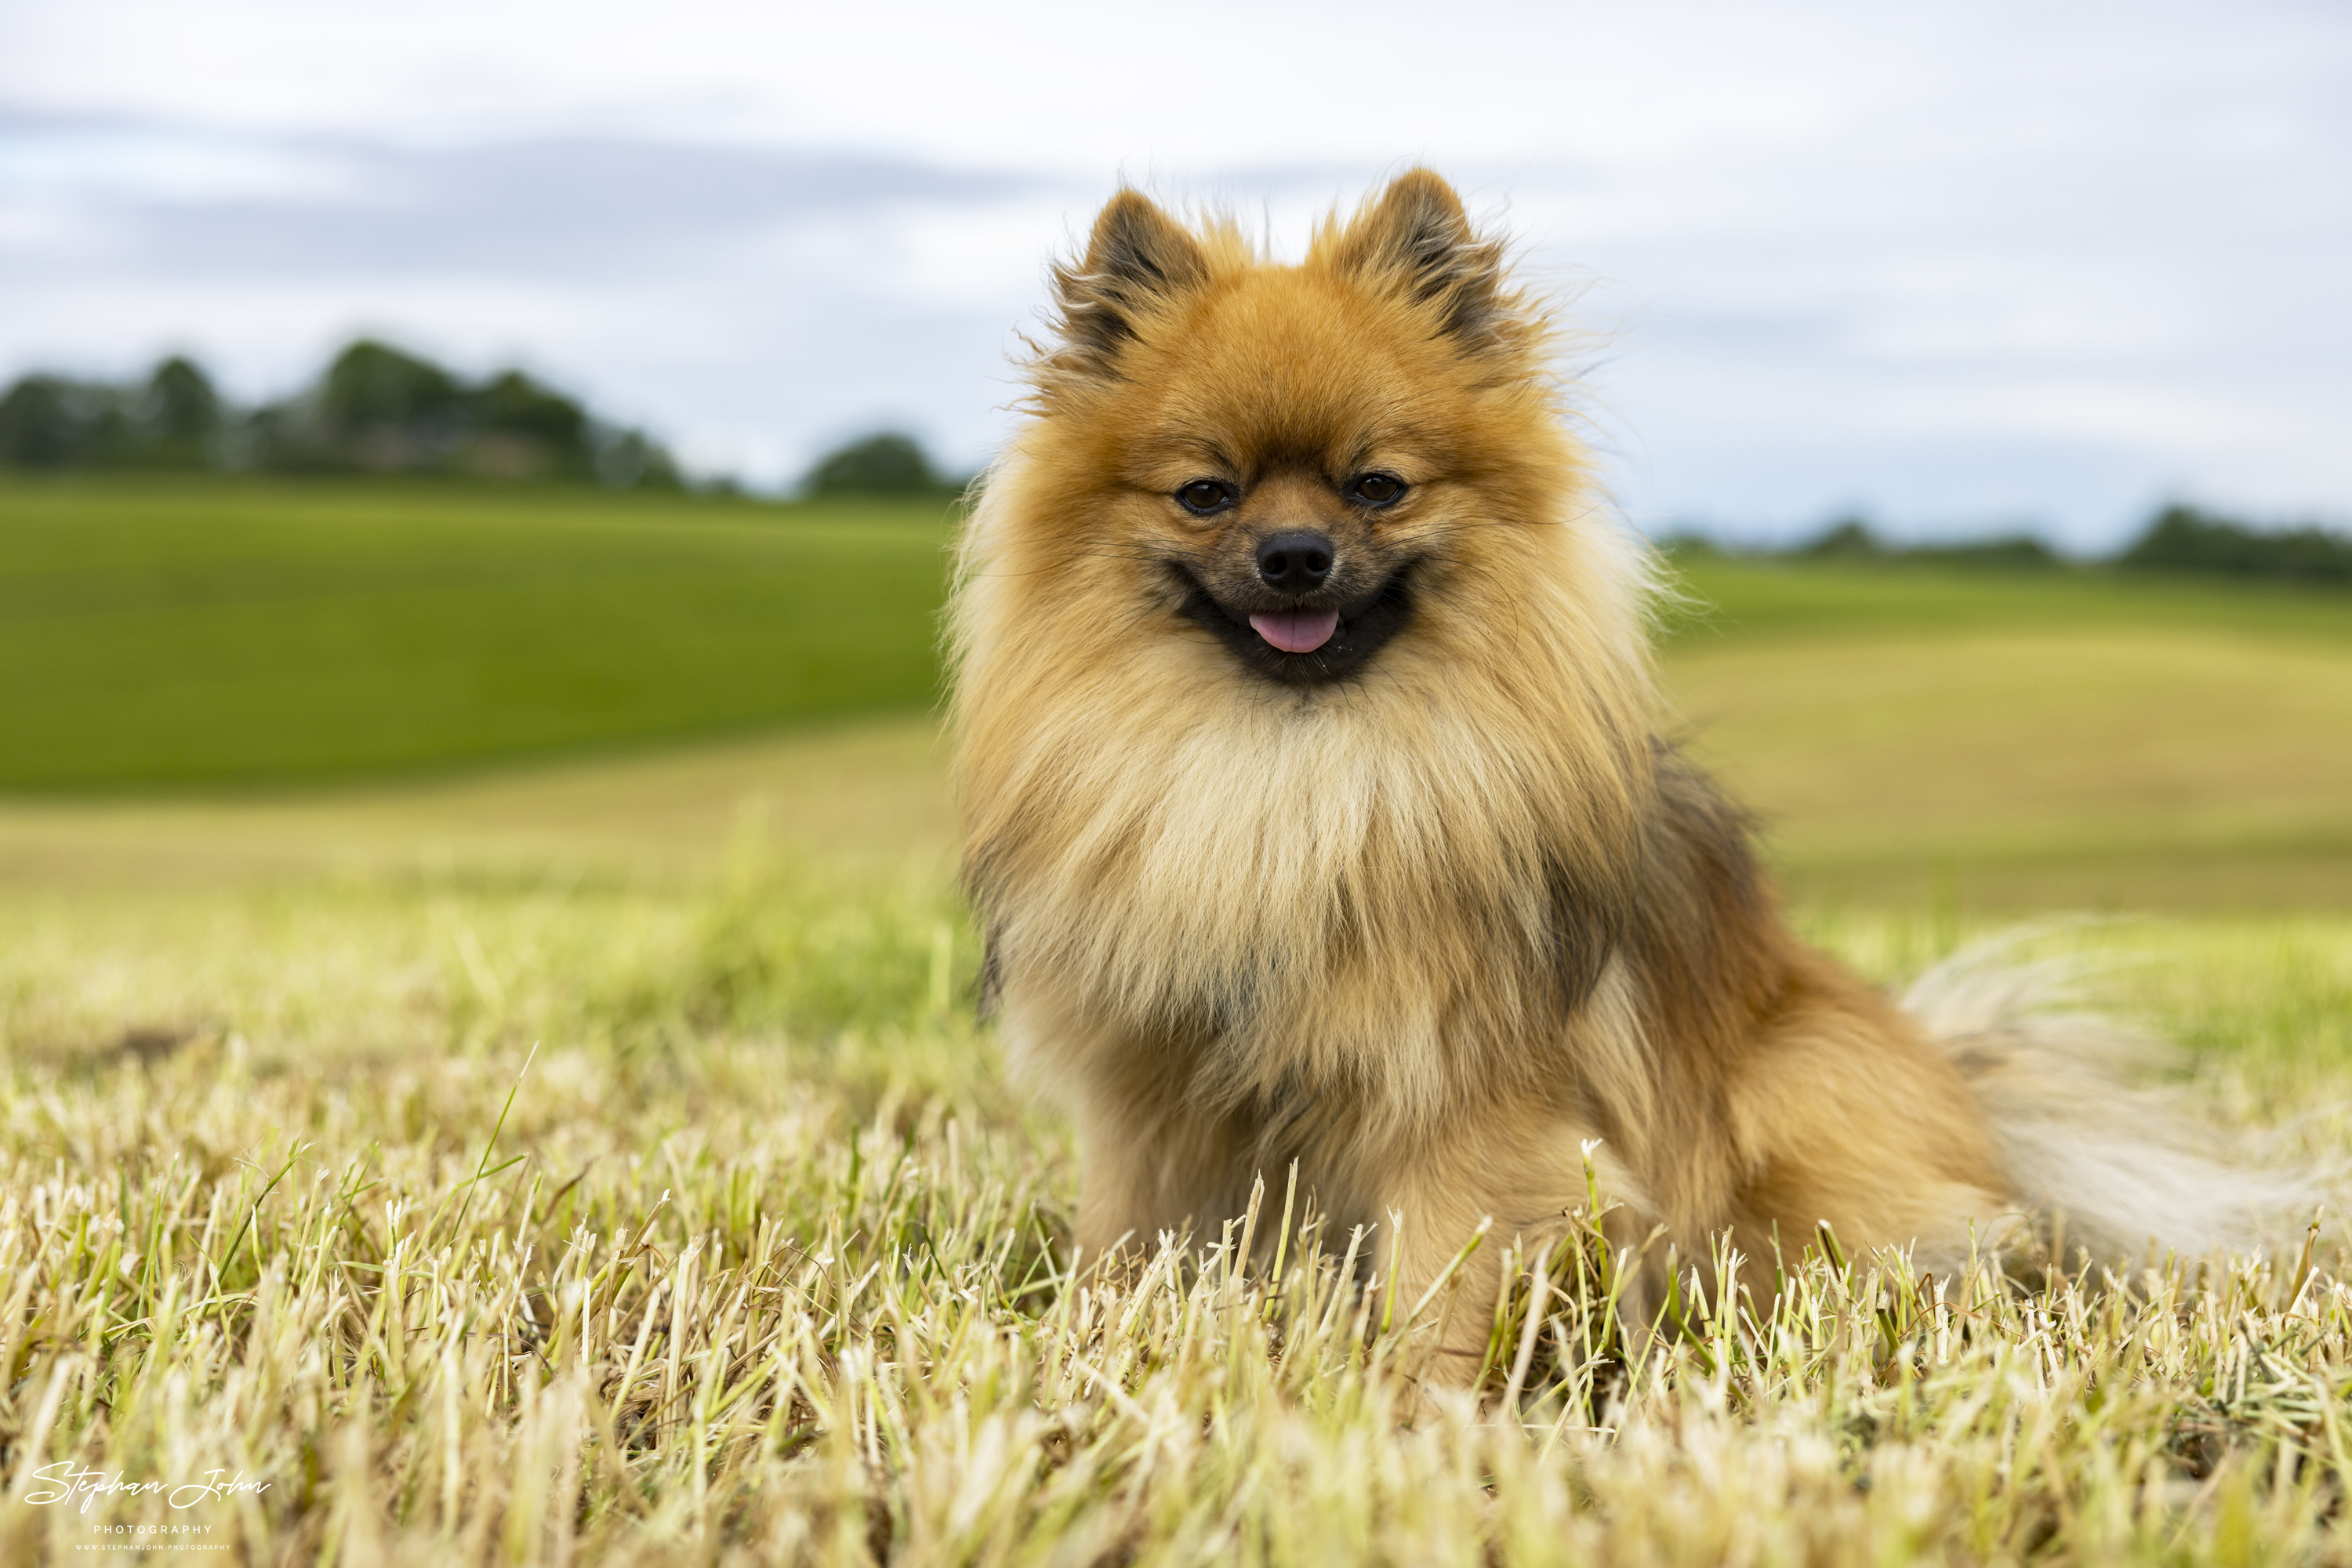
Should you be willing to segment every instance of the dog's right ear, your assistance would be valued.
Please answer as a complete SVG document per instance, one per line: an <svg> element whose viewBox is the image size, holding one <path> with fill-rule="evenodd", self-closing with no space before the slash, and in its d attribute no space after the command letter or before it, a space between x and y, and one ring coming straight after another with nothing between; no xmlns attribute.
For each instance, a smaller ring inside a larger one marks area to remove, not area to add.
<svg viewBox="0 0 2352 1568"><path fill-rule="evenodd" d="M1096 220L1083 261L1053 268L1061 345L1052 357L1057 367L1115 380L1118 357L1127 342L1139 335L1139 322L1207 279L1208 260L1199 242L1141 193L1129 187L1118 193Z"/></svg>

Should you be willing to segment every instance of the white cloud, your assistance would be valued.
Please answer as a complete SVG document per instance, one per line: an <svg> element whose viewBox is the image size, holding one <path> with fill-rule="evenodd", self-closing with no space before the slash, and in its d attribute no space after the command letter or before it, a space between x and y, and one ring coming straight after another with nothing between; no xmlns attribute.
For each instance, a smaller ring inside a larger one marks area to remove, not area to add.
<svg viewBox="0 0 2352 1568"><path fill-rule="evenodd" d="M165 346L199 343L246 377L291 377L342 330L387 325L472 363L519 353L651 419L694 454L780 476L863 419L907 420L971 461L1000 428L1007 350L1039 302L1041 266L1121 175L1265 216L1293 254L1314 214L1415 157L1437 163L1522 237L1541 276L1603 283L1584 303L1618 330L1598 378L1633 510L1789 529L1850 501L1916 527L2036 514L2079 540L2111 535L2166 490L2352 517L2352 14L2301 4L1889 6L1881 5L866 5L300 0L21 0L0 18L0 368L44 359L114 369Z"/></svg>

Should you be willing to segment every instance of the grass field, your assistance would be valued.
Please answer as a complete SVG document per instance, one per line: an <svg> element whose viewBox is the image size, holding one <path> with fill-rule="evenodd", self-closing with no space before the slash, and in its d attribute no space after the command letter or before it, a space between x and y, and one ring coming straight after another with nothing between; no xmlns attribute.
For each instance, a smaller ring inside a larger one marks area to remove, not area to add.
<svg viewBox="0 0 2352 1568"><path fill-rule="evenodd" d="M825 510L466 486L87 480L0 489L0 876L29 879L286 874L458 861L704 875L750 812L778 839L822 855L942 855L950 826L923 715L938 683L932 647L946 538L937 509ZM1761 563L1696 555L1680 562L1685 601L1668 616L1666 674L1694 749L1758 812L1778 867L1801 899L1898 910L1939 901L1980 910L2345 909L2352 893L2352 595L2097 575Z"/></svg>
<svg viewBox="0 0 2352 1568"><path fill-rule="evenodd" d="M933 617L944 584L944 507L779 507L741 500L436 483L87 479L0 482L0 792L74 792L322 783L752 731L835 715L923 709L934 699Z"/></svg>
<svg viewBox="0 0 2352 1568"><path fill-rule="evenodd" d="M990 1037L961 1005L972 948L938 884L833 885L749 856L709 889L256 888L203 896L49 891L0 913L0 1232L5 1561L100 1561L168 1525L251 1563L1761 1563L2343 1562L2352 1552L2352 1287L2283 1256L2029 1292L1984 1270L1944 1279L1809 1256L1778 1308L1688 1302L1688 1332L1637 1358L1614 1335L1591 1250L1518 1261L1504 1300L1399 1302L1339 1290L1331 1266L1354 1238L1315 1231L1304 1212L1277 1289L1222 1264L1074 1285L1062 1245L1074 1184L1066 1135L1003 1082ZM2190 1049L2183 1089L2227 1121L2277 1127L2273 1153L2340 1152L2352 1132L2352 922L2305 917L2063 931L2039 947L2138 963L2110 983ZM1418 1401L1410 1384L1431 1321L1449 1310L1495 1316L1482 1400ZM1812 917L1812 933L1891 979L1975 929L1854 914ZM76 1494L78 1473L131 1483L267 1482L266 1491ZM1278 1188L1256 1223L1286 1223Z"/></svg>
<svg viewBox="0 0 2352 1568"><path fill-rule="evenodd" d="M1066 1129L1012 1084L968 1005L978 946L951 889L952 824L926 717L942 530L922 516L813 514L721 501L232 484L0 490L0 1563L161 1554L253 1563L2352 1563L2352 1300L2332 1219L2320 1249L2027 1289L1986 1271L1930 1281L1867 1260L1802 1259L1780 1306L1685 1302L1686 1331L1639 1355L1615 1337L1591 1248L1517 1263L1503 1301L1404 1303L1339 1290L1330 1261L1350 1244L1290 1213L1279 1279L1160 1263L1136 1279L1074 1283L1063 1239L1076 1184ZM2274 1156L2342 1166L2352 1108L2352 597L2050 578L1698 561L1669 634L1665 674L1694 748L1757 806L1806 933L1890 984L2023 914L2095 909L2119 918L2049 926L2019 952L2073 962L2104 1001L2181 1047L2175 1091ZM1450 1310L1495 1322L1480 1399L1422 1401L1411 1383L1432 1320ZM76 1492L79 1470L128 1484L247 1480L267 1489ZM1286 1226L1278 1187L1254 1223Z"/></svg>
<svg viewBox="0 0 2352 1568"><path fill-rule="evenodd" d="M351 781L763 731L842 715L921 711L936 696L933 627L945 581L946 525L940 505L783 507L744 500L460 484L79 477L45 482L0 478L0 793L47 794ZM1699 555L1681 563L1687 602L1668 617L1671 647L1703 660L1719 650L1802 645L1833 655L1895 640L1912 646L2065 635L2134 648L2162 639L2254 644L2307 662L2352 658L2352 597L2341 593L2058 574L1764 564ZM2126 717L2162 720L2163 708L2116 707L2112 689L2099 699Z"/></svg>

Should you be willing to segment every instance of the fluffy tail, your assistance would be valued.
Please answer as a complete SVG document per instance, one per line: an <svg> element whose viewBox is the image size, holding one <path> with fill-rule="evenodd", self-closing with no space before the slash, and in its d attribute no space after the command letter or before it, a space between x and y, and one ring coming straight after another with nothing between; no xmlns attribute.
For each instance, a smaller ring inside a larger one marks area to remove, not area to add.
<svg viewBox="0 0 2352 1568"><path fill-rule="evenodd" d="M2187 1256L2252 1250L2298 1236L2327 1192L2318 1176L2261 1164L2244 1155L2221 1131L2181 1110L2173 1096L2147 1082L2166 1052L2080 1005L2081 964L2062 959L2025 960L2016 950L2035 932L2028 930L1969 947L1920 975L1902 1001L1968 1076L1985 1108L2004 1169L2042 1243L2061 1260L2085 1249L2098 1261L2117 1265L2167 1251Z"/></svg>

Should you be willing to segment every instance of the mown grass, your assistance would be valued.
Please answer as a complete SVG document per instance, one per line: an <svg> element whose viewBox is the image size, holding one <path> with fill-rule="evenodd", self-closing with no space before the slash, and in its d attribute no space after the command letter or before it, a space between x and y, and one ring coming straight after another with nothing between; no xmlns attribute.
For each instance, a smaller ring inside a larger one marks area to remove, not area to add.
<svg viewBox="0 0 2352 1568"><path fill-rule="evenodd" d="M322 783L767 729L832 716L922 709L935 698L934 616L945 585L945 506L774 506L737 500L434 482L89 478L0 481L0 791L54 793Z"/></svg>
<svg viewBox="0 0 2352 1568"><path fill-rule="evenodd" d="M126 1549L131 1526L201 1525L228 1562L1498 1563L2326 1562L2351 1558L2352 1286L2292 1255L2027 1289L1986 1269L1928 1280L1895 1263L1794 1258L1780 1304L1682 1297L1663 1341L1635 1351L1605 1309L1613 1260L1585 1242L1516 1263L1503 1300L1403 1302L1341 1284L1350 1237L1320 1230L1276 1172L1254 1223L1293 1237L1276 1277L1237 1274L1223 1238L1119 1279L1073 1279L1064 1237L1075 1177L1063 1130L1011 1087L965 1004L973 952L950 900L928 879L854 885L740 859L730 880L701 889L435 883L19 897L0 910L0 1218L6 1559ZM2352 924L2312 919L2066 928L2040 944L2129 963L2109 984L2190 1047L2183 1086L2225 1120L2287 1124L2282 1152L2340 1150L2352 1125ZM1980 933L1965 920L1811 912L1809 932L1890 979ZM1416 1391L1428 1323L1450 1310L1494 1323L1475 1397ZM27 1502L81 1469L129 1482L194 1483L221 1469L268 1489Z"/></svg>
<svg viewBox="0 0 2352 1568"><path fill-rule="evenodd" d="M1759 817L1780 869L1801 896L1902 908L1945 897L1980 910L2347 908L2352 892L2352 648L2301 640L2168 628L2092 631L2055 626L2000 632L1791 637L1678 648L1665 669L1690 747Z"/></svg>

